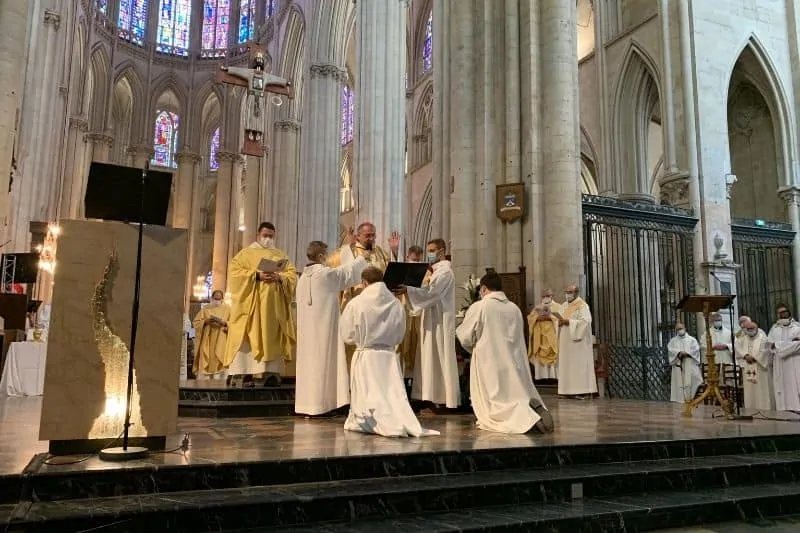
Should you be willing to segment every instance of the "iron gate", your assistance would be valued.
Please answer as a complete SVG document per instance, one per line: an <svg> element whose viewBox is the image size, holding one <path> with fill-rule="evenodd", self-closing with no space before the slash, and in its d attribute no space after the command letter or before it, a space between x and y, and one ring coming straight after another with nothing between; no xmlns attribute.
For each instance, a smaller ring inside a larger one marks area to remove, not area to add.
<svg viewBox="0 0 800 533"><path fill-rule="evenodd" d="M770 326L775 320L775 308L780 302L793 308L795 291L793 284L793 260L792 247L794 233L789 225L760 221L740 219L732 219L733 255L734 262L740 266L736 273L737 298L739 314L750 316L764 331L769 331Z"/></svg>
<svg viewBox="0 0 800 533"><path fill-rule="evenodd" d="M674 324L680 319L674 308L682 297L694 292L693 231L697 221L689 211L673 207L625 201L604 197L583 195L584 242L587 302L593 314L593 331L602 352L607 358L608 371L607 390L610 397L647 400L669 400L670 373L665 346L673 334ZM687 322L687 328L693 335L696 331L695 316L679 317Z"/></svg>

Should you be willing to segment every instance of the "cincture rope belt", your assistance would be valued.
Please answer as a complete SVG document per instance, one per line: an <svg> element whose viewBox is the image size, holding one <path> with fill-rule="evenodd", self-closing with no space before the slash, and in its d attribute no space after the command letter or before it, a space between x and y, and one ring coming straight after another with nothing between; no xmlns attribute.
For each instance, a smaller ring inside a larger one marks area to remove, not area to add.
<svg viewBox="0 0 800 533"><path fill-rule="evenodd" d="M394 351L395 347L387 345L372 345L368 346L360 346L356 348L356 351L379 350Z"/></svg>

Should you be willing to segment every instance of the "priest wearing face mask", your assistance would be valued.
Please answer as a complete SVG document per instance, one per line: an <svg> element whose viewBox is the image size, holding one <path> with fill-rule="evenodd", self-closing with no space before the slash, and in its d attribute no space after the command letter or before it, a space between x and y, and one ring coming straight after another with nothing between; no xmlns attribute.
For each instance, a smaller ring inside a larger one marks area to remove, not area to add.
<svg viewBox="0 0 800 533"><path fill-rule="evenodd" d="M412 398L440 405L444 404L448 408L457 408L460 402L460 391L458 369L455 348L455 278L450 261L444 259L446 252L446 242L442 239L433 239L426 245L426 258L432 271L429 284L420 288L400 286L395 291L396 295L406 294L412 309L421 311L420 330L420 349L415 360L413 377Z"/></svg>
<svg viewBox="0 0 800 533"><path fill-rule="evenodd" d="M669 342L667 346L669 364L672 370L671 379L671 390L670 401L682 403L692 400L703 381L700 365L700 347L698 341L686 332L684 324L678 322L675 326L676 334Z"/></svg>
<svg viewBox="0 0 800 533"><path fill-rule="evenodd" d="M772 384L771 354L766 346L766 334L758 328L757 324L749 320L742 324L743 335L735 340L735 349L737 362L740 366L743 379L744 405L748 409L774 410L774 394Z"/></svg>
<svg viewBox="0 0 800 533"><path fill-rule="evenodd" d="M786 305L780 304L776 309L778 317L777 321L770 330L766 343L773 358L773 382L775 398L775 408L779 411L800 411L800 324L793 320L791 312Z"/></svg>
<svg viewBox="0 0 800 533"><path fill-rule="evenodd" d="M228 324L230 308L224 301L224 293L220 290L214 290L210 302L198 312L193 321L193 326L196 332L195 355L193 366L194 373L198 380L207 379L215 379L222 376L227 342Z"/></svg>
<svg viewBox="0 0 800 533"><path fill-rule="evenodd" d="M722 315L718 313L712 313L710 318L712 347L715 353L715 361L719 370L720 381L723 382L723 378L726 367L733 366L733 340L732 333L729 329L724 327ZM704 354L706 347L704 344L701 348ZM732 385L732 379L728 380Z"/></svg>
<svg viewBox="0 0 800 533"><path fill-rule="evenodd" d="M285 252L275 247L275 226L267 221L259 226L256 242L241 250L230 262L228 279L232 300L226 354L224 364L228 370L229 381L242 376L244 387L252 383L254 375L266 374L266 385L275 386L279 384L286 360L291 360L296 338L296 330L292 306L297 280L296 270ZM268 266L270 271L261 271Z"/></svg>
<svg viewBox="0 0 800 533"><path fill-rule="evenodd" d="M561 305L554 301L552 290L547 289L542 292L542 302L533 309L527 318L530 332L529 338L528 355L529 361L533 365L535 379L558 379L559 319L553 314L560 312Z"/></svg>
<svg viewBox="0 0 800 533"><path fill-rule="evenodd" d="M558 395L576 397L582 400L585 396L597 393L597 383L595 375L591 327L592 317L589 307L583 299L579 297L577 286L571 285L566 288L564 293L565 301L562 305L559 314L554 315L559 319L559 342Z"/></svg>

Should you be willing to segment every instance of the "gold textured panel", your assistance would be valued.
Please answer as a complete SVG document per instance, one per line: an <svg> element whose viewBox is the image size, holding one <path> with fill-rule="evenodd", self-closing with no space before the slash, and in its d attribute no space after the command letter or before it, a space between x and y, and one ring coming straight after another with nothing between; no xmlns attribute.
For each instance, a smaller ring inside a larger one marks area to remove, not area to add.
<svg viewBox="0 0 800 533"><path fill-rule="evenodd" d="M39 438L43 440L115 439L122 431L127 380L128 355L137 248L138 226L114 222L80 221L67 220L60 223L62 229L55 273L41 421ZM180 362L183 327L182 319L187 262L187 231L154 226L144 228L141 295L135 358L134 387L131 436L163 436L174 432L176 428Z"/></svg>

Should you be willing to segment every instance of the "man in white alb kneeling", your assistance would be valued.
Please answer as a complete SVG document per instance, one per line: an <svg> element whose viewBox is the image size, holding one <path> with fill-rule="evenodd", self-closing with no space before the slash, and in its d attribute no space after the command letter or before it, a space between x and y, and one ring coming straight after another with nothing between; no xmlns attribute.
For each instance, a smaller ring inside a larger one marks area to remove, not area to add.
<svg viewBox="0 0 800 533"><path fill-rule="evenodd" d="M383 283L383 276L380 270L374 267L367 267L362 273L363 292L350 301L340 317L339 329L343 342L356 346L351 366L350 395L350 411L345 424L345 430L376 434L391 437L438 435L436 431L423 429L413 412L408 400L399 358L395 350L405 335L405 311L402 305Z"/></svg>

